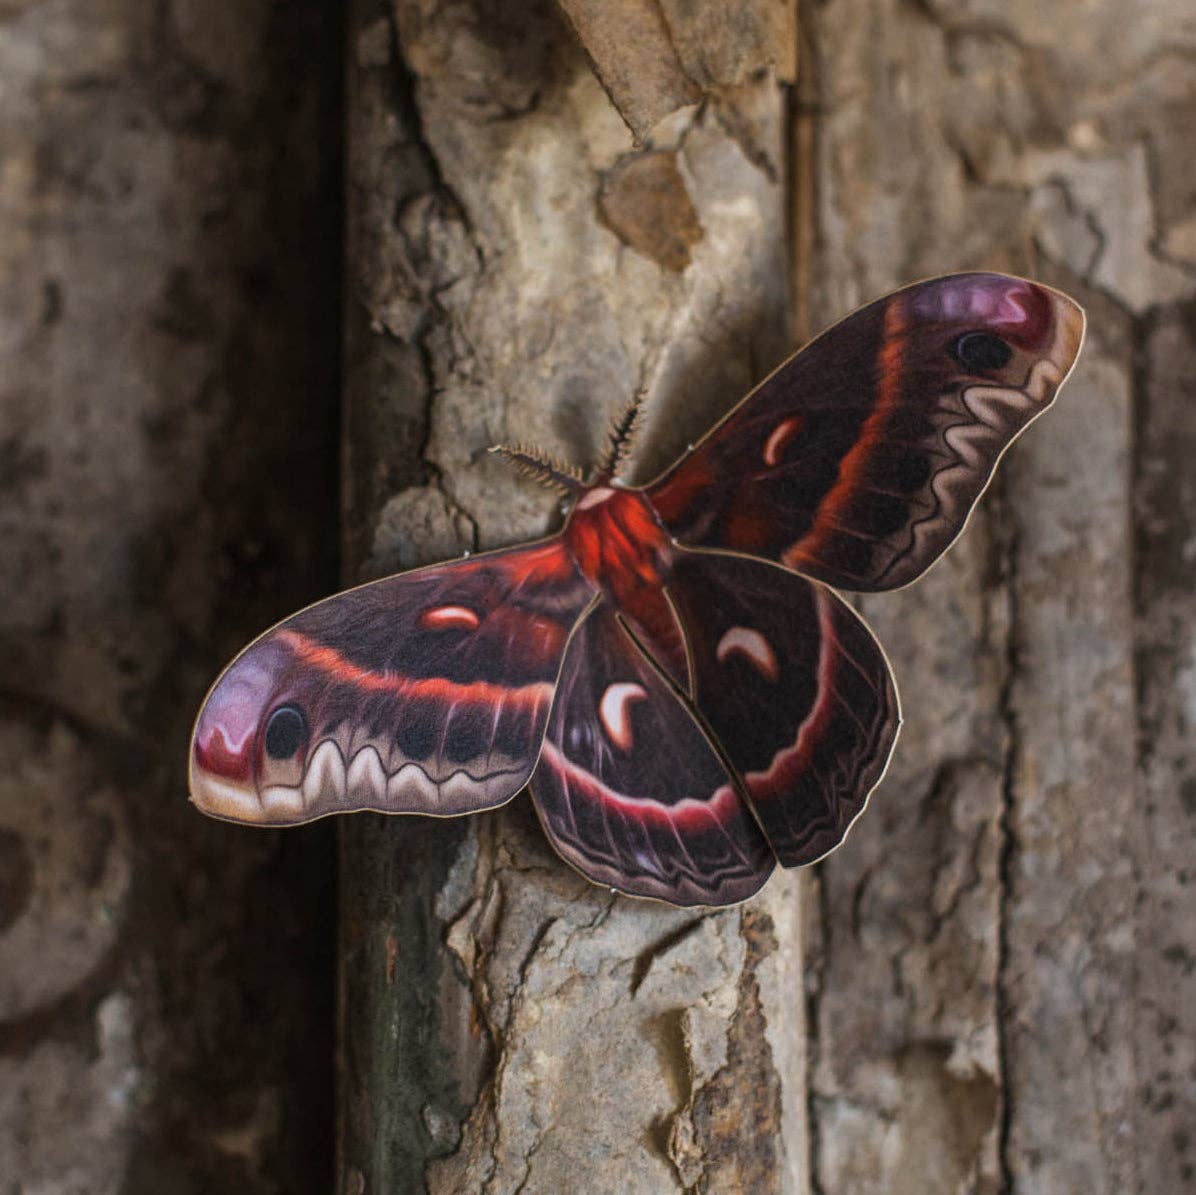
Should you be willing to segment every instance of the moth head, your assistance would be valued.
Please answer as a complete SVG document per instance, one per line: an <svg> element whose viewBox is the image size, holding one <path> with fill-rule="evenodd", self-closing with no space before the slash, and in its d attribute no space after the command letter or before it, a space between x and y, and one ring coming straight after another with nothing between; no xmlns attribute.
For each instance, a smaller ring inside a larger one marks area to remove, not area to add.
<svg viewBox="0 0 1196 1195"><path fill-rule="evenodd" d="M190 756L190 785L192 800L204 813L230 820L256 822L281 820L263 804L262 796L268 789L294 787L300 783L311 744L312 715L309 702L295 687L293 658L283 638L272 633L247 648L219 677L202 707L193 732Z"/></svg>

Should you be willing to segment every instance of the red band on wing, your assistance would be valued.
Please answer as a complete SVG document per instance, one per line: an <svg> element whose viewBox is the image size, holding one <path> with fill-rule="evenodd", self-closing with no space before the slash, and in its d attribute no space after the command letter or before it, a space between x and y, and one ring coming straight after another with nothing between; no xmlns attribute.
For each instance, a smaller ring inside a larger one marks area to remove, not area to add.
<svg viewBox="0 0 1196 1195"><path fill-rule="evenodd" d="M814 522L808 533L784 553L782 559L787 566L798 569L816 559L831 533L844 527L848 505L854 498L869 462L886 433L886 422L898 408L901 396L902 362L905 352L906 321L903 301L895 296L884 311L884 332L878 356L876 405L861 427L858 438L840 462L837 480L818 506Z"/></svg>
<svg viewBox="0 0 1196 1195"><path fill-rule="evenodd" d="M547 739L542 748L541 763L551 766L573 791L579 792L586 798L648 825L691 832L724 827L742 816L742 805L736 791L726 783L707 799L684 798L672 804L664 804L654 800L627 796L601 783L589 771L571 762Z"/></svg>
<svg viewBox="0 0 1196 1195"><path fill-rule="evenodd" d="M813 744L825 733L831 718L836 659L840 648L835 626L833 601L824 590L816 589L815 594L821 640L817 668L817 697L799 727L793 744L778 751L767 770L746 773L744 779L754 800L784 794L790 790L793 779L807 770L810 765Z"/></svg>
<svg viewBox="0 0 1196 1195"><path fill-rule="evenodd" d="M461 562L467 568L473 566L499 571L512 585L549 586L555 584L568 584L576 579L576 564L571 554L564 549L558 537L540 544L513 551L489 554Z"/></svg>
<svg viewBox="0 0 1196 1195"><path fill-rule="evenodd" d="M276 634L279 640L289 646L303 664L319 669L331 678L369 692L388 692L404 698L429 698L449 704L476 704L490 706L501 703L525 706L537 711L550 703L555 688L551 683L539 682L516 687L508 687L484 681L461 683L437 677L413 678L363 668L348 660L335 649L319 643L296 631L282 630Z"/></svg>

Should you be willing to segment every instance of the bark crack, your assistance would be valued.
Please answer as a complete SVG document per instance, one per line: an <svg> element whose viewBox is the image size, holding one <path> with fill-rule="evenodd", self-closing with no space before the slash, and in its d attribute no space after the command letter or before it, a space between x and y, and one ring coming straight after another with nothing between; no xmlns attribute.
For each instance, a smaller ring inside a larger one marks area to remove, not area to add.
<svg viewBox="0 0 1196 1195"><path fill-rule="evenodd" d="M1013 1192L1014 1182L1011 1149L1012 1115L1009 1028L1014 1012L1008 979L1010 960L1010 906L1013 896L1013 868L1017 845L1013 821L1017 795L1017 771L1021 757L1021 728L1016 703L1016 691L1020 676L1019 636L1021 627L1018 589L1020 533L1008 495L1008 484L1003 473L993 495L997 516L993 521L998 528L997 553L1007 609L1006 635L997 711L1004 734L1000 809L998 814L997 911L997 955L995 973L996 1032L999 1098L997 1150L1002 1189Z"/></svg>
<svg viewBox="0 0 1196 1195"><path fill-rule="evenodd" d="M630 980L630 995L634 997L649 973L654 962L700 928L706 917L701 916L686 923L650 944L636 956L633 963Z"/></svg>
<svg viewBox="0 0 1196 1195"><path fill-rule="evenodd" d="M823 890L823 866L819 865L812 869L802 893L808 908L808 918L818 937L817 951L808 954L803 967L808 1034L805 1099L809 1157L808 1178L810 1195L825 1195L821 1179L821 1118L819 1113L817 1076L821 1052L821 1000L825 979L825 969L833 948L833 930L824 905Z"/></svg>
<svg viewBox="0 0 1196 1195"><path fill-rule="evenodd" d="M479 519L459 501L442 467L432 455L437 404L448 386L442 375L446 366L434 342L455 321L442 296L466 277L480 275L484 264L483 251L465 205L446 179L427 135L417 92L417 76L406 57L394 12L387 15L391 44L393 102L407 133L407 149L416 156L428 183L424 190L408 197L394 215L391 226L395 241L402 247L403 284L411 303L420 313L409 340L418 354L425 386L422 420L423 435L416 454L428 483L442 496L451 519L465 521L469 535L469 551L479 550Z"/></svg>
<svg viewBox="0 0 1196 1195"><path fill-rule="evenodd" d="M726 1030L727 1060L705 1081L697 1083L686 1036L686 1054L691 1069L691 1089L683 1105L670 1120L666 1152L687 1195L742 1187L764 1195L780 1190L781 1104L782 1077L777 1071L765 1028L765 1017L758 971L762 962L780 948L771 916L747 908L741 912L740 931L747 950L739 977L737 1003Z"/></svg>

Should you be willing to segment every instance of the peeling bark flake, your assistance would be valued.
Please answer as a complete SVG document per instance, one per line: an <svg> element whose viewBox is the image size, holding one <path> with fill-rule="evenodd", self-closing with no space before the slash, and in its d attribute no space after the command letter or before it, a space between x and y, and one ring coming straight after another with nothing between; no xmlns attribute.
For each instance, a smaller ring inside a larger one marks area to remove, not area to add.
<svg viewBox="0 0 1196 1195"><path fill-rule="evenodd" d="M652 152L624 158L603 180L599 200L601 216L609 228L626 244L654 260L664 268L677 272L684 270L691 262L691 248L703 238L704 232L673 152Z"/></svg>

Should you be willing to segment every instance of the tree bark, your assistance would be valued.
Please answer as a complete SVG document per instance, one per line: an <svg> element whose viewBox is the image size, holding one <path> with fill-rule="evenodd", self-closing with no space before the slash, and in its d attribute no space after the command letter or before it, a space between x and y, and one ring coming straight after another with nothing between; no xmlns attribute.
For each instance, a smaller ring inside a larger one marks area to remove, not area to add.
<svg viewBox="0 0 1196 1195"><path fill-rule="evenodd" d="M8 0L0 6L0 1172L5 1190L74 1193L327 1191L332 1169L333 837L327 829L257 835L201 818L185 800L190 722L219 665L261 628L336 584L336 430L339 183L339 18L324 0L277 6L210 0Z"/></svg>
<svg viewBox="0 0 1196 1195"><path fill-rule="evenodd" d="M904 697L906 724L893 770L848 845L822 868L810 939L818 945L811 1014L813 1182L823 1192L1176 1191L1193 1186L1193 907L1190 891L1192 757L1182 729L1190 717L1191 570L1180 565L1193 508L1190 450L1196 422L1181 379L1192 358L1194 72L1167 2L1139 6L1127 38L1124 6L1104 0L1065 20L1059 8L840 0L809 11L817 64L818 262L814 306L821 320L911 278L971 266L1012 270L1057 283L1089 308L1089 337L1076 374L1052 411L1012 451L961 544L913 591L869 599L863 606L890 652Z"/></svg>
<svg viewBox="0 0 1196 1195"><path fill-rule="evenodd" d="M549 4L358 2L350 47L350 289L347 362L349 555L370 574L537 536L560 522L553 502L484 453L489 444L518 438L588 464L600 453L606 423L641 386L648 390L647 418L634 468L643 477L685 445L787 350L783 92L765 71L659 123L642 149L599 82L562 14ZM801 1190L804 1169L803 1035L797 891L793 876L778 876L749 907L718 912L684 911L616 896L584 881L553 855L525 798L504 810L457 823L358 817L343 827L341 1191L557 1191L576 1188L599 1164L605 1190Z"/></svg>
<svg viewBox="0 0 1196 1195"><path fill-rule="evenodd" d="M786 161L776 87L757 78L710 87L669 6L628 5L627 23L666 65L633 94L607 6L561 0L567 27L546 6L506 18L475 3L437 12L406 2L358 13L353 352L349 532L355 553L378 570L541 532L550 524L542 497L496 472L480 449L513 433L582 459L592 456L604 418L640 383L653 392L640 475L674 451L783 352L781 229L797 248L796 323L808 333L874 295L928 274L979 266L1029 274L1067 289L1089 308L1089 344L1057 407L1011 452L961 543L917 588L860 602L890 654L905 698L905 728L891 773L846 846L803 880L809 1069L801 1037L793 879L776 880L748 909L697 917L607 897L570 876L548 852L525 805L457 827L357 822L345 832L343 1189L559 1189L596 1157L613 1189L808 1189L827 1192L1168 1191L1192 1188L1196 951L1192 897L1192 531L1191 303L1196 290L1193 58L1169 0L1140 6L1128 36L1123 5L1097 0L1071 21L1047 7L838 0L803 11L803 57ZM652 127L662 109L710 90L702 104ZM647 189L666 198L663 217L644 218ZM569 33L580 38L610 99L597 86Z"/></svg>

